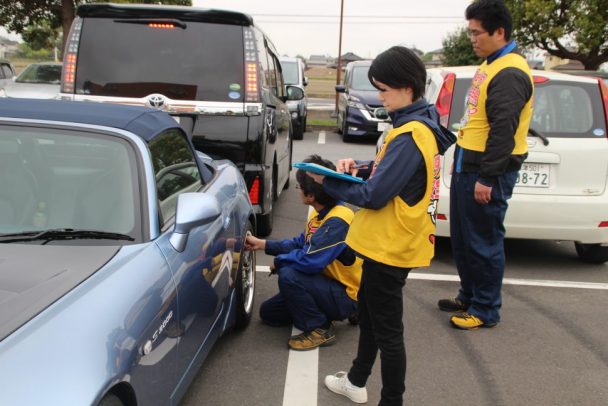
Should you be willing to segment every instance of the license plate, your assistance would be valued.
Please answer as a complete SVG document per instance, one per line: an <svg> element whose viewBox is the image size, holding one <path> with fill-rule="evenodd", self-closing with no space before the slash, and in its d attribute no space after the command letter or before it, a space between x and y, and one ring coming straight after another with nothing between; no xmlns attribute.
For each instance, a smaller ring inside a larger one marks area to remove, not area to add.
<svg viewBox="0 0 608 406"><path fill-rule="evenodd" d="M385 122L379 122L377 126L377 130L380 132L382 132L388 129L390 124Z"/></svg>
<svg viewBox="0 0 608 406"><path fill-rule="evenodd" d="M519 172L516 181L516 186L523 187L531 187L548 188L549 186L550 165L546 164L524 163Z"/></svg>

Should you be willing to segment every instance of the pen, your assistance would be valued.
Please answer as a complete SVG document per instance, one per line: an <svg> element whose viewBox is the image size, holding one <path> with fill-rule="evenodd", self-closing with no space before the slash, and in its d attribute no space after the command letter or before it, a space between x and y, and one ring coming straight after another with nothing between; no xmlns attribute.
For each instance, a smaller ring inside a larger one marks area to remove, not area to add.
<svg viewBox="0 0 608 406"><path fill-rule="evenodd" d="M350 169L366 169L368 168L368 164L354 164L356 165L351 165Z"/></svg>

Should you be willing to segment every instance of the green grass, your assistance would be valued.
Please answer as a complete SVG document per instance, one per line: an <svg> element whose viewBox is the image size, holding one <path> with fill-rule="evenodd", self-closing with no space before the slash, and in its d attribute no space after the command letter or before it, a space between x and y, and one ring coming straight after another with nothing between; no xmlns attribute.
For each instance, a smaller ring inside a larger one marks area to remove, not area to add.
<svg viewBox="0 0 608 406"><path fill-rule="evenodd" d="M310 118L306 121L308 125L316 126L331 127L335 127L336 125L336 120L334 119L318 119Z"/></svg>

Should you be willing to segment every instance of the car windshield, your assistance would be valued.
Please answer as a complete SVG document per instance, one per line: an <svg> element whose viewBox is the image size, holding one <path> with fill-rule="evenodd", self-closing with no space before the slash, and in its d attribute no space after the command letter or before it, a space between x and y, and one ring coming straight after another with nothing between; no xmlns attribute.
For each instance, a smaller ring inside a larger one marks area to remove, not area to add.
<svg viewBox="0 0 608 406"><path fill-rule="evenodd" d="M352 79L352 84L351 88L354 90L377 91L377 90L370 82L368 76L369 66L362 66L353 68Z"/></svg>
<svg viewBox="0 0 608 406"><path fill-rule="evenodd" d="M88 18L83 21L83 27L79 47L76 78L76 93L107 96L135 97L140 98L156 92L177 100L244 101L243 27L235 25L188 21L183 27L167 28L153 28L145 24L107 18Z"/></svg>
<svg viewBox="0 0 608 406"><path fill-rule="evenodd" d="M59 64L30 64L16 77L15 82L20 83L52 84L59 84L61 79L62 66Z"/></svg>
<svg viewBox="0 0 608 406"><path fill-rule="evenodd" d="M80 131L6 125L0 125L0 234L21 233L31 231L39 232L58 229L99 231L124 234L137 238L140 234L138 185L135 153L130 145L121 138L88 133Z"/></svg>
<svg viewBox="0 0 608 406"><path fill-rule="evenodd" d="M290 85L299 84L298 71L298 62L289 62L281 61L281 65L283 73L284 79L285 84Z"/></svg>
<svg viewBox="0 0 608 406"><path fill-rule="evenodd" d="M602 105L603 107L599 86L595 84L566 81L550 80L545 82L535 84L534 95L533 114L530 127L545 136L550 137L593 138L606 135L606 127ZM450 128L453 132L458 129L465 110L466 96L472 80L463 78L456 81L453 106L450 113Z"/></svg>

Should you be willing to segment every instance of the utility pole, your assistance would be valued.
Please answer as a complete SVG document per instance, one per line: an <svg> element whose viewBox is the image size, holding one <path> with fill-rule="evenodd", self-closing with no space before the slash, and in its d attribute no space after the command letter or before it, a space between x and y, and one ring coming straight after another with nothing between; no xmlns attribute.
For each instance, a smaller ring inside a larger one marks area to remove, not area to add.
<svg viewBox="0 0 608 406"><path fill-rule="evenodd" d="M340 85L341 77L341 54L342 38L343 16L343 12L344 0L341 0L340 20L339 31L339 47L337 64L336 85ZM335 107L334 111L333 116L337 117L338 113L338 99L339 95L336 90L335 99Z"/></svg>

